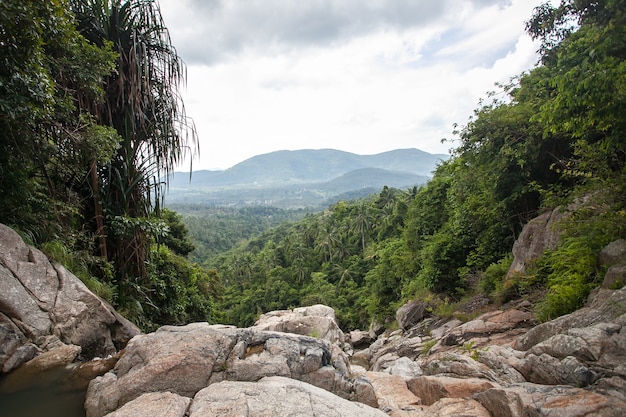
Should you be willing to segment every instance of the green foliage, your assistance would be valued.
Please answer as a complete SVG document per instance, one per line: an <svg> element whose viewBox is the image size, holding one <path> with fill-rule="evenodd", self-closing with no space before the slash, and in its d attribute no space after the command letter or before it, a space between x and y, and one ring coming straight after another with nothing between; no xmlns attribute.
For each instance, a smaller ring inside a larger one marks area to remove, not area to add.
<svg viewBox="0 0 626 417"><path fill-rule="evenodd" d="M431 349L437 344L438 340L436 339L430 339L422 344L420 351L422 355L428 355Z"/></svg>
<svg viewBox="0 0 626 417"><path fill-rule="evenodd" d="M573 213L571 218L561 222L564 233L562 241L554 251L546 253L538 263L537 268L537 273L544 281L547 288L546 298L538 305L538 314L541 320L548 320L573 311L583 305L590 291L600 284L604 271L600 269L598 263L598 255L602 247L614 240L626 236L626 213L622 194L617 194L596 194L594 197L597 203L601 203L605 207L597 208L594 204L590 208L585 206Z"/></svg>
<svg viewBox="0 0 626 417"><path fill-rule="evenodd" d="M67 247L63 242L57 241L49 241L41 245L41 250L47 255L50 260L62 265L80 279L92 292L106 300L110 303L114 303L117 295L115 287L109 282L113 275L113 269L111 264L106 262L101 258L91 255L86 251L78 251ZM99 278L93 275L94 270L100 274Z"/></svg>
<svg viewBox="0 0 626 417"><path fill-rule="evenodd" d="M494 295L496 292L501 290L503 283L511 265L513 259L510 255L488 266L480 277L479 286L481 293L488 295Z"/></svg>

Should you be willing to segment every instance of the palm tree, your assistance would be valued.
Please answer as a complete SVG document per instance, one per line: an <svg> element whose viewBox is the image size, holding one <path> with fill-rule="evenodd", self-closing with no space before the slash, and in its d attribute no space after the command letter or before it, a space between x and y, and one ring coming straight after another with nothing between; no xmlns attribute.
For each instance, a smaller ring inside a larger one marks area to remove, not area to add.
<svg viewBox="0 0 626 417"><path fill-rule="evenodd" d="M372 230L373 224L374 219L367 204L363 202L360 202L356 209L356 214L353 220L352 227L353 230L360 235L361 244L363 253L365 252L366 240L366 235Z"/></svg>
<svg viewBox="0 0 626 417"><path fill-rule="evenodd" d="M197 151L197 139L193 123L186 118L185 111L178 89L185 82L185 67L172 44L155 0L70 0L70 5L77 18L79 31L96 46L111 43L118 56L115 73L106 80L104 103L91 102L91 110L100 124L113 127L121 138L119 149L111 162L103 166L92 165L92 187L94 194L94 211L98 220L96 235L104 235L103 215L109 223L106 233L109 259L114 261L122 279L142 278L146 275L145 264L151 223L139 221L159 212L163 196L164 179L185 156L187 151ZM131 222L117 222L117 224L132 224L132 230L113 230L111 221L120 217L135 219Z"/></svg>

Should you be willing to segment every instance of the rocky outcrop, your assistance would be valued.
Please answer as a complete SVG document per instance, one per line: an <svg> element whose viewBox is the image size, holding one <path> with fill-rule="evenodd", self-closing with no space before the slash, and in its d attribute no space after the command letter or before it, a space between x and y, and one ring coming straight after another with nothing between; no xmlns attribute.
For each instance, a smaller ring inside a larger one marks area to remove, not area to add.
<svg viewBox="0 0 626 417"><path fill-rule="evenodd" d="M406 330L418 324L421 320L429 315L428 310L428 305L426 302L415 300L404 305L399 308L396 313L396 320L400 329Z"/></svg>
<svg viewBox="0 0 626 417"><path fill-rule="evenodd" d="M345 338L344 332L340 329L336 321L335 312L332 308L324 305L314 305L312 306L302 307L291 310L284 310L269 312L261 315L257 322L251 328L263 331L274 331L318 337L327 340L332 343L343 343Z"/></svg>
<svg viewBox="0 0 626 417"><path fill-rule="evenodd" d="M279 376L302 381L327 390L341 397L373 405L377 404L373 389L367 381L350 379L348 374L339 370L347 368L347 364L332 363L331 344L325 340L300 335L229 327L204 323L196 323L181 327L165 326L153 333L135 337L129 342L113 370L93 380L88 389L86 404L87 417L101 417L148 392L169 392L192 399L200 390L223 381L238 381L255 382L270 376Z"/></svg>
<svg viewBox="0 0 626 417"><path fill-rule="evenodd" d="M560 239L560 232L555 225L562 219L564 215L561 209L557 208L556 209L546 212L531 220L525 225L522 231L513 245L513 253L514 259L508 273L508 276L519 273L524 273L528 265L548 250L555 249Z"/></svg>
<svg viewBox="0 0 626 417"><path fill-rule="evenodd" d="M49 261L42 252L25 244L19 235L7 226L0 224L0 368L2 373L9 372L44 352L66 345L76 346L80 348L79 358L84 359L113 354L127 343L129 339L139 333L139 329L121 316L109 305L89 291L82 282L62 266Z"/></svg>
<svg viewBox="0 0 626 417"><path fill-rule="evenodd" d="M146 393L127 403L117 410L106 415L106 417L210 417L216 416L229 417L301 416L334 417L381 417L388 416L384 412L360 403L351 402L310 384L284 377L266 377L257 382L233 381L224 381L212 384L201 390L191 398L168 392Z"/></svg>
<svg viewBox="0 0 626 417"><path fill-rule="evenodd" d="M189 411L189 417L210 417L214 416L235 417L292 416L343 417L383 417L387 415L380 410L359 403L351 402L336 396L327 391L306 383L283 377L268 377L256 382L224 381L216 384L212 384L200 391L195 395Z"/></svg>
<svg viewBox="0 0 626 417"><path fill-rule="evenodd" d="M492 417L533 416L574 417L592 416L603 417L616 417L623 416L626 409L626 403L618 399L602 395L583 389L566 386L552 386L524 383L501 388L496 388L485 391L476 395L476 400L486 408Z"/></svg>

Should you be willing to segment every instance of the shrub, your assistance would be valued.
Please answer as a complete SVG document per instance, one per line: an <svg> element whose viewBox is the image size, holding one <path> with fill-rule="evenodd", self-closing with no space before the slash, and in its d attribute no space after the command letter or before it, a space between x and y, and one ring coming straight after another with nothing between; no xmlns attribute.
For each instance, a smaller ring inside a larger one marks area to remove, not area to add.
<svg viewBox="0 0 626 417"><path fill-rule="evenodd" d="M502 288L505 278L512 263L513 257L509 255L499 261L490 265L482 274L479 281L479 290L485 295L494 295L497 289Z"/></svg>

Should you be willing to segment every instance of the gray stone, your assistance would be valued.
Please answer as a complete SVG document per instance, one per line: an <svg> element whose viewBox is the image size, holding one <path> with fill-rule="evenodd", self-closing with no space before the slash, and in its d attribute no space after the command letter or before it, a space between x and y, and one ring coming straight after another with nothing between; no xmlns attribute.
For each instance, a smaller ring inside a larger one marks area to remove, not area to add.
<svg viewBox="0 0 626 417"><path fill-rule="evenodd" d="M624 287L626 284L626 266L612 265L607 271L604 277L601 287L608 289L618 289Z"/></svg>
<svg viewBox="0 0 626 417"><path fill-rule="evenodd" d="M415 300L403 305L396 312L396 320L400 328L404 330L408 330L419 322L428 315L427 303L419 300Z"/></svg>
<svg viewBox="0 0 626 417"><path fill-rule="evenodd" d="M617 265L626 266L626 239L620 239L610 243L603 248L602 249L599 254L599 261L601 265L606 266L610 266Z"/></svg>
<svg viewBox="0 0 626 417"><path fill-rule="evenodd" d="M300 416L333 417L383 417L388 416L381 411L362 404L351 402L324 390L303 382L281 377L268 377L256 382L224 381L207 387L198 392L195 396L189 411L189 417L211 417L215 416L230 417Z"/></svg>
<svg viewBox="0 0 626 417"><path fill-rule="evenodd" d="M522 362L518 370L523 374L527 381L544 385L560 385L565 384L580 387L585 387L594 383L600 376L585 364L574 357L570 356L560 359L554 357L544 353L540 355L529 354Z"/></svg>
<svg viewBox="0 0 626 417"><path fill-rule="evenodd" d="M448 417L452 416L465 417L491 417L488 411L481 404L474 400L458 398L443 398L438 401L418 414L412 414L411 417L417 416L422 417Z"/></svg>
<svg viewBox="0 0 626 417"><path fill-rule="evenodd" d="M600 323L616 323L619 317L624 315L626 311L626 288L622 288L618 290L595 289L590 296L586 306L570 314L562 316L554 320L535 326L522 336L518 338L514 345L514 349L526 351L537 344L544 341L557 334L564 333L573 328L582 328L594 325Z"/></svg>
<svg viewBox="0 0 626 417"><path fill-rule="evenodd" d="M499 388L494 388L477 394L474 398L486 408L492 417L544 416L559 417L581 417L585 416L606 417L622 417L626 409L626 404L621 400L578 388L563 386L556 387L526 383Z"/></svg>
<svg viewBox="0 0 626 417"><path fill-rule="evenodd" d="M513 251L514 259L506 277L509 277L515 274L523 274L531 263L545 252L556 248L560 238L560 231L556 228L556 224L563 218L563 214L559 208L546 212L528 222L524 227L513 246Z"/></svg>
<svg viewBox="0 0 626 417"><path fill-rule="evenodd" d="M474 394L494 388L494 384L483 379L473 378L455 378L443 376L422 376L410 379L405 383L410 391L420 398L425 405L431 405L444 398L471 398Z"/></svg>
<svg viewBox="0 0 626 417"><path fill-rule="evenodd" d="M345 336L337 324L334 310L330 307L322 305L315 305L313 306L303 307L290 310L273 311L261 315L259 319L252 328L261 331L274 331L297 334L315 337L327 340L333 343L344 343Z"/></svg>
<svg viewBox="0 0 626 417"><path fill-rule="evenodd" d="M204 323L195 323L185 326L165 326L150 334L137 336L128 343L114 369L103 376L97 378L90 383L85 404L88 417L99 417L113 411L147 392L167 391L190 398L208 385L230 380L255 382L267 376L282 376L304 381L331 391L345 398L369 402L373 396L366 386L359 386L331 364L331 347L327 340L279 332L265 332L254 329L240 329Z"/></svg>
<svg viewBox="0 0 626 417"><path fill-rule="evenodd" d="M37 354L62 345L80 345L82 359L109 355L120 349L135 335L140 333L138 328L115 312L111 306L90 292L80 280L60 265L50 263L42 252L25 244L17 233L5 225L0 224L0 369L5 373L17 368Z"/></svg>
<svg viewBox="0 0 626 417"><path fill-rule="evenodd" d="M126 404L119 409L106 415L106 417L185 417L188 409L191 402L191 398L182 396L168 392L161 392L157 393L147 393Z"/></svg>

